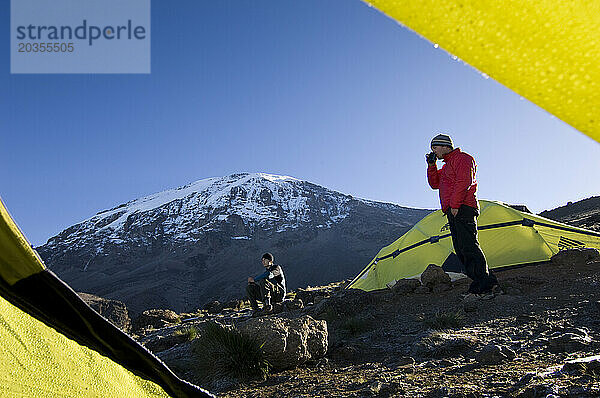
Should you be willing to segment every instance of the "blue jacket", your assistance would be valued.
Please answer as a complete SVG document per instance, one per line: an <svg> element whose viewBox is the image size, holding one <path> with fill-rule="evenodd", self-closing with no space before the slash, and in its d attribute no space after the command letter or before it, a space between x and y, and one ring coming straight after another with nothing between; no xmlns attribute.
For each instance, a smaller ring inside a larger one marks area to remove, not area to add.
<svg viewBox="0 0 600 398"><path fill-rule="evenodd" d="M286 291L286 285L285 278L282 267L278 265L273 265L269 268L267 268L265 272L255 277L254 280L257 281L262 279L266 279L270 282L279 285L283 290L285 295Z"/></svg>

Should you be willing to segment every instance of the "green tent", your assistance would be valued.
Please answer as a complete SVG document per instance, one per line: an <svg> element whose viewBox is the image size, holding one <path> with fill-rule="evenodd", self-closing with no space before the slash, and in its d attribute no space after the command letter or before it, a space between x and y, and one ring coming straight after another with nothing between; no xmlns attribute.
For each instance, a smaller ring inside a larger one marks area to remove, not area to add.
<svg viewBox="0 0 600 398"><path fill-rule="evenodd" d="M480 215L478 219L479 240L490 268L497 268L546 261L562 249L586 247L600 249L600 233L570 226L516 209L499 202L480 200ZM417 278L429 264L439 265L448 272L462 272L463 267L454 252L446 217L440 210L427 215L405 234L391 244L381 249L377 255L354 279L348 287L369 291L384 288L387 284L403 278Z"/></svg>
<svg viewBox="0 0 600 398"><path fill-rule="evenodd" d="M213 397L209 393L178 378L156 357L89 307L75 292L45 267L11 218L0 199L0 397Z"/></svg>

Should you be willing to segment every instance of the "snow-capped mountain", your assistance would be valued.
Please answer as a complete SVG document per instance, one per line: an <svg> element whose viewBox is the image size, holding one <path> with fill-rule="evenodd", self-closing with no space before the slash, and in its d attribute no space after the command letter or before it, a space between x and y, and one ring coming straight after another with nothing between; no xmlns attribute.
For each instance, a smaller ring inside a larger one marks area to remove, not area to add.
<svg viewBox="0 0 600 398"><path fill-rule="evenodd" d="M180 311L198 308L211 298L242 297L246 276L261 273L260 258L263 251L272 251L283 266L291 288L354 276L381 247L395 239L430 211L406 208L392 204L362 200L296 178L262 173L242 173L219 178L208 178L174 189L137 199L98 214L65 230L37 249L49 267L76 289L123 301L135 312L150 308L170 308Z"/></svg>

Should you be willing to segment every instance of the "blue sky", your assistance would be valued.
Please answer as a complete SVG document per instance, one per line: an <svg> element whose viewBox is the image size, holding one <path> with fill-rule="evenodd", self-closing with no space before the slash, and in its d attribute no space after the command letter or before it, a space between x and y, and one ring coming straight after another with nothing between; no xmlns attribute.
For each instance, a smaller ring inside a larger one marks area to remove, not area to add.
<svg viewBox="0 0 600 398"><path fill-rule="evenodd" d="M462 149L474 155L478 164L479 198L526 204L537 212L600 193L597 174L600 166L600 145L538 107L443 51L360 1L339 0L187 1L152 1L152 72L148 75L10 75L10 9L3 1L0 11L4 39L0 41L0 121L0 196L31 243L39 245L65 228L106 209L135 198L205 178L245 171L258 171L295 176L355 196L415 207L437 208L439 198L426 184L424 155L434 134L447 131Z"/></svg>

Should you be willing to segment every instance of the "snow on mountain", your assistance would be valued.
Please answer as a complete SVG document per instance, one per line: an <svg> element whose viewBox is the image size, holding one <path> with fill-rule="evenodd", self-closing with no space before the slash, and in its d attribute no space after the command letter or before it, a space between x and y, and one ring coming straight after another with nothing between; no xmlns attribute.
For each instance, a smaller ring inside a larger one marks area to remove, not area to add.
<svg viewBox="0 0 600 398"><path fill-rule="evenodd" d="M106 244L119 244L131 239L144 242L144 237L129 233L139 227L159 221L161 234L166 235L175 240L197 240L201 233L215 229L232 215L239 216L251 234L257 226L265 230L275 226L278 233L318 219L323 227L328 228L344 219L348 214L349 196L291 177L260 173L235 174L220 178L209 178L197 181L179 188L168 190L128 202L109 210L103 211L50 239L46 245L54 247L59 241L63 244L81 246L94 239L98 253L102 251L102 246ZM309 202L317 202L319 206L319 214L315 214Z"/></svg>
<svg viewBox="0 0 600 398"><path fill-rule="evenodd" d="M291 287L324 282L350 277L363 267L381 247L394 240L427 214L430 210L405 208L394 204L358 199L297 178L261 173L240 173L223 177L203 179L184 186L140 198L101 212L65 230L37 249L48 266L62 278L78 290L124 301L130 309L137 311L152 307L163 307L182 310L214 297L236 297L244 288L246 277L255 273L256 257L265 251L271 251L288 266L286 273Z"/></svg>

